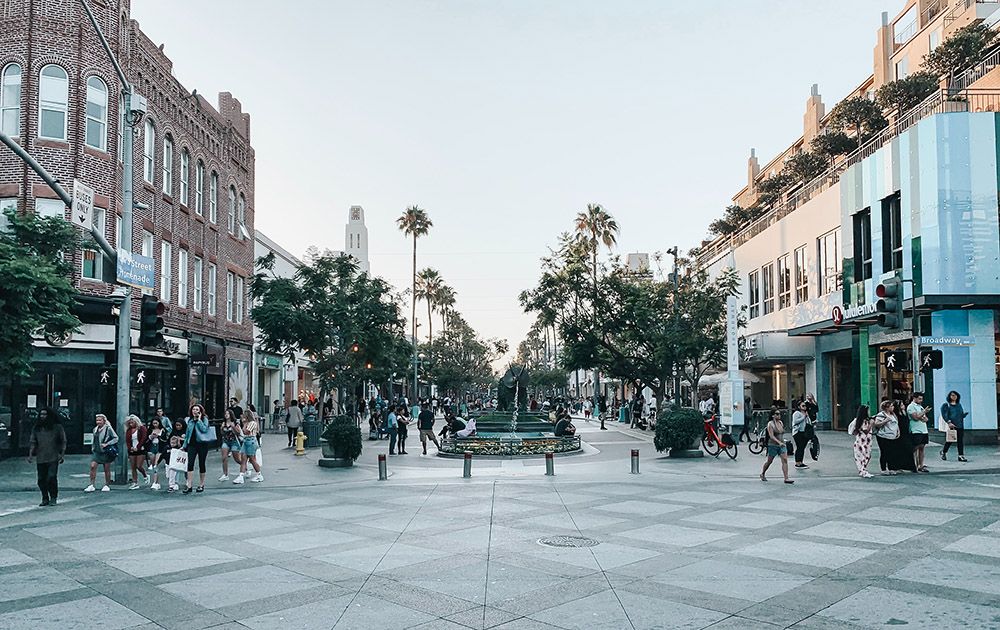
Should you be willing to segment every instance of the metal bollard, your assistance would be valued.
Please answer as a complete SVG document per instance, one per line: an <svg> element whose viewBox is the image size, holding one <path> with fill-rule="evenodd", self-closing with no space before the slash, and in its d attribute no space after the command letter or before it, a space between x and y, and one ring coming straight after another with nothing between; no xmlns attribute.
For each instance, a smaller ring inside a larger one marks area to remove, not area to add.
<svg viewBox="0 0 1000 630"><path fill-rule="evenodd" d="M471 478L472 460L472 453L467 450L464 454L464 461L463 478Z"/></svg>
<svg viewBox="0 0 1000 630"><path fill-rule="evenodd" d="M639 449L631 449L631 474L639 474Z"/></svg>
<svg viewBox="0 0 1000 630"><path fill-rule="evenodd" d="M379 480L383 481L387 480L387 469L386 454L378 454L378 468Z"/></svg>
<svg viewBox="0 0 1000 630"><path fill-rule="evenodd" d="M545 461L546 469L545 476L554 476L554 452L545 452Z"/></svg>

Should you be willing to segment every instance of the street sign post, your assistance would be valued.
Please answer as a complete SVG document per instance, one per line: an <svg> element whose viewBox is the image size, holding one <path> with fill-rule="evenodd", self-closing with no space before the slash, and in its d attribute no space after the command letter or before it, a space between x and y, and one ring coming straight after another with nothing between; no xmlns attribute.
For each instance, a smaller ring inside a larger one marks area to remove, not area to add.
<svg viewBox="0 0 1000 630"><path fill-rule="evenodd" d="M117 283L138 288L151 290L155 289L155 267L153 258L134 253L119 247L116 264L116 273Z"/></svg>
<svg viewBox="0 0 1000 630"><path fill-rule="evenodd" d="M71 219L72 223L82 228L89 230L93 222L93 207L95 190L77 179L73 179L73 185L71 215Z"/></svg>

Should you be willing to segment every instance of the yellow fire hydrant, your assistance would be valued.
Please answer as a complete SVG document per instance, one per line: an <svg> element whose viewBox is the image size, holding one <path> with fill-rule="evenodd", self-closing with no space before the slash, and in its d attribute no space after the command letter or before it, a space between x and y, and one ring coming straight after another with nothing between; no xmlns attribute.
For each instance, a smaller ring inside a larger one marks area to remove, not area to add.
<svg viewBox="0 0 1000 630"><path fill-rule="evenodd" d="M300 428L297 433L295 439L295 456L305 456L305 447L306 437Z"/></svg>

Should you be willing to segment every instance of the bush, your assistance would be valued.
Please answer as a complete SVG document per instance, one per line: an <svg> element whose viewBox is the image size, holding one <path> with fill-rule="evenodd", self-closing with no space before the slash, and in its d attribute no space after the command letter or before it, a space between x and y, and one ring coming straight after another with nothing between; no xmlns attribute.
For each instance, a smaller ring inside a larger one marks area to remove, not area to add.
<svg viewBox="0 0 1000 630"><path fill-rule="evenodd" d="M829 130L816 136L812 141L810 145L814 153L824 156L831 161L835 156L847 154L857 149L858 145L857 141L841 131L831 131Z"/></svg>
<svg viewBox="0 0 1000 630"><path fill-rule="evenodd" d="M668 449L689 449L696 440L700 439L704 432L704 421L701 415L697 410L690 408L680 408L675 410L665 409L658 417L654 439L654 445L658 452L662 452Z"/></svg>
<svg viewBox="0 0 1000 630"><path fill-rule="evenodd" d="M349 416L340 415L334 416L322 434L321 439L326 441L338 456L354 461L360 457L362 450L362 441L360 429Z"/></svg>
<svg viewBox="0 0 1000 630"><path fill-rule="evenodd" d="M939 81L937 76L929 72L916 72L904 78L887 83L878 89L875 96L877 104L885 110L892 110L902 114L912 109L938 90Z"/></svg>

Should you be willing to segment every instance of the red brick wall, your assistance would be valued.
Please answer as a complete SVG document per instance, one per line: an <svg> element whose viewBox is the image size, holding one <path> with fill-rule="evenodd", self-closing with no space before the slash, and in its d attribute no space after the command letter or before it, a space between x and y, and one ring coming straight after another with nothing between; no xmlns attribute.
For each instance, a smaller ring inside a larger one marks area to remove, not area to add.
<svg viewBox="0 0 1000 630"><path fill-rule="evenodd" d="M166 321L167 329L188 331L252 344L252 329L246 307L242 324L226 321L227 270L250 279L253 266L254 196L254 153L249 141L250 119L230 93L220 93L218 110L199 95L194 98L174 77L172 63L129 17L129 0L91 0L90 4L137 93L148 99L148 116L156 125L155 176L151 186L143 178L144 122L139 125L134 136L134 199L150 208L133 212L133 251L140 251L143 229L153 232L159 296L161 243L166 240L172 244L172 289ZM68 189L75 177L96 189L98 203L110 206L105 237L116 247L114 213L121 214L121 168L118 157L119 80L79 2L64 0L5 0L0 3L0 68L14 61L22 66L20 143ZM38 78L43 65L57 62L69 75L68 141L64 143L38 139ZM55 197L46 185L6 148L0 146L0 191L16 192L21 212L34 209L36 197ZM98 75L109 87L107 153L84 146L86 82L91 75ZM189 251L188 274L192 274L195 255L204 259L202 313L192 310L194 279L188 278L188 309L178 307L178 251L183 248ZM231 185L246 198L245 225L250 238L244 239L228 234L228 190ZM173 188L168 195L162 191L163 142L167 133L173 138ZM113 285L80 278L82 256L76 255L74 284L84 293L107 295ZM190 207L180 205L181 151L186 147L190 153ZM206 163L204 217L194 214L197 160ZM218 267L216 317L207 316L208 262ZM219 173L218 224L208 222L210 172Z"/></svg>

